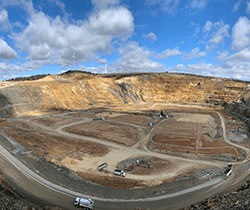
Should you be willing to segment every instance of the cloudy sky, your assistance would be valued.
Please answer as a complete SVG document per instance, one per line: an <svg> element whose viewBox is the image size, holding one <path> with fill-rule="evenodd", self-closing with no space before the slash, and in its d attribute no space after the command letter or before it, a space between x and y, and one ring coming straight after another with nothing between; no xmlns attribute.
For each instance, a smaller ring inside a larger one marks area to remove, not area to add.
<svg viewBox="0 0 250 210"><path fill-rule="evenodd" d="M130 72L178 72L220 77L232 78L250 81L250 0L78 0L0 0L0 80L23 76L42 74L56 74L73 68L81 70L97 73Z"/></svg>

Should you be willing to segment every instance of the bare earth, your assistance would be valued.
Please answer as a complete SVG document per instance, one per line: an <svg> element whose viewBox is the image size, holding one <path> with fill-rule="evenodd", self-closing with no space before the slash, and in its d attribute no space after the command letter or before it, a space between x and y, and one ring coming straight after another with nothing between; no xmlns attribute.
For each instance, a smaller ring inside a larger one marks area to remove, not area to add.
<svg viewBox="0 0 250 210"><path fill-rule="evenodd" d="M108 112L100 112L93 110L64 113L59 111L50 113L36 112L8 119L0 123L2 127L2 132L25 147L27 150L45 158L50 161L68 168L86 180L102 185L114 188L133 188L153 186L172 181L196 171L202 171L209 168L217 168L221 171L227 162L236 161L243 158L238 149L230 144L224 138L220 119L216 111L193 108L191 107L185 110L174 107L164 107L164 113L169 113L168 117L159 118L159 111L154 106L147 104L146 110L138 112L138 114L129 113L131 110L136 111L136 107L130 106L126 106L121 113L119 107L115 107ZM242 128L242 124L233 123L229 120L231 116L219 111L226 120L226 133L231 129ZM114 176L113 169L120 168L126 172L126 178ZM108 167L101 172L97 170L97 167L104 162L108 163ZM105 120L93 120L94 117L105 117ZM127 161L128 165L123 169L120 164ZM246 142L242 141L240 144L247 147ZM157 108L163 108L161 104L157 104ZM151 121L154 121L154 125L148 126ZM136 163L136 158L140 159L140 163Z"/></svg>

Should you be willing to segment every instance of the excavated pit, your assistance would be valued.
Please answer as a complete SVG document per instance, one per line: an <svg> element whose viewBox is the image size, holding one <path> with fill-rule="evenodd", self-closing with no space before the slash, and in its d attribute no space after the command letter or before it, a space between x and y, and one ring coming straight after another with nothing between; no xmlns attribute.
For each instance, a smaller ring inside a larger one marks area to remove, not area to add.
<svg viewBox="0 0 250 210"><path fill-rule="evenodd" d="M63 168L63 177L72 172L77 179L103 187L105 191L118 189L135 190L149 188L146 196L150 196L154 192L164 188L174 192L181 189L201 183L215 177L221 176L226 163L242 161L246 158L246 152L230 144L230 142L249 148L250 144L249 139L248 124L241 121L248 116L239 117L235 115L248 112L237 111L236 106L244 106L239 96L243 95L247 106L249 83L219 78L209 78L192 75L172 74L126 74L105 76L74 72L70 74L45 77L39 80L15 82L10 81L0 83L0 97L1 137L6 139L0 143L8 142L10 151L36 170L46 170L37 168L28 158L34 157L56 167ZM225 120L225 127L229 142L223 137L223 127L218 113L222 115ZM118 168L126 172L126 178L113 175L113 171ZM104 171L98 171L96 167L105 162L109 163ZM61 184L73 188L71 184L61 178ZM45 172L40 172L44 176L57 182ZM204 160L208 162L202 163L195 160ZM160 117L161 110L165 115ZM117 195L112 192L111 197ZM90 195L94 193L89 189ZM213 161L219 161L218 165ZM234 105L229 105L234 101Z"/></svg>

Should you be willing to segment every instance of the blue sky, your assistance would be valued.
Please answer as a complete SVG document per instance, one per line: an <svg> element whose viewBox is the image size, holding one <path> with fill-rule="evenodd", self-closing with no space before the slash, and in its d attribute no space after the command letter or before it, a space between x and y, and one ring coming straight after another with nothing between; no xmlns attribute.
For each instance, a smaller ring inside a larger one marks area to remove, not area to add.
<svg viewBox="0 0 250 210"><path fill-rule="evenodd" d="M59 0L0 0L0 80L23 76L42 74L56 74L73 68L73 54L74 56L74 68L95 73L134 72L178 72L246 80L250 81L250 0L83 0L79 1Z"/></svg>

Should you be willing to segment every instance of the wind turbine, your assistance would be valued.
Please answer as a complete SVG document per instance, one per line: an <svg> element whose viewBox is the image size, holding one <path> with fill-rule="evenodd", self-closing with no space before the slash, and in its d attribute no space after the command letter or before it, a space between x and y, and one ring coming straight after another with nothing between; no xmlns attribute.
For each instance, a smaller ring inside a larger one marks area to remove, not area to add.
<svg viewBox="0 0 250 210"><path fill-rule="evenodd" d="M74 63L75 53L75 49L73 52L73 57L72 55L73 59L73 71L74 69Z"/></svg>
<svg viewBox="0 0 250 210"><path fill-rule="evenodd" d="M105 65L105 74L107 74L107 62Z"/></svg>

